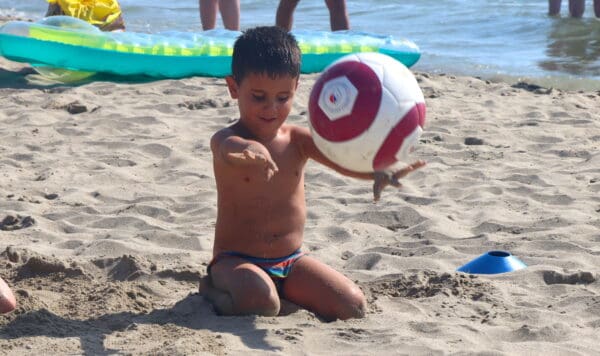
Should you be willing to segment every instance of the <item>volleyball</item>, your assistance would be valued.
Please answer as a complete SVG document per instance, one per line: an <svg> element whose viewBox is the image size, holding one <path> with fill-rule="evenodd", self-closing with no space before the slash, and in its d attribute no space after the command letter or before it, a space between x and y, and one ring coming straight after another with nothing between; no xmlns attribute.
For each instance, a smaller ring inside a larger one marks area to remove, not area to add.
<svg viewBox="0 0 600 356"><path fill-rule="evenodd" d="M385 170L398 162L406 162L422 134L425 118L425 104L423 94L414 76L408 68L398 61L386 55L378 53L359 53L345 56L334 62L323 71L311 90L308 107L311 134L316 145L327 158L346 169L357 172L369 172Z"/></svg>

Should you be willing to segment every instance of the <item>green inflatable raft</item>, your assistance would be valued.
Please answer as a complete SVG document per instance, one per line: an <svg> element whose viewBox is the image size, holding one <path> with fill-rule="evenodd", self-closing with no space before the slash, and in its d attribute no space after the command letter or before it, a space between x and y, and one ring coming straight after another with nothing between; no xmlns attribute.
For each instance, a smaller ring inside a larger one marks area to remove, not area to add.
<svg viewBox="0 0 600 356"><path fill-rule="evenodd" d="M162 78L179 78L193 76L206 76L221 77L230 74L231 58L234 42L240 32L225 30L214 30L196 33L172 31L150 34L131 32L103 32L83 21L70 17L57 16L46 18L39 22L10 21L0 27L0 55L12 61L29 63L36 67L56 67L76 71L109 73L126 76L133 75L144 75ZM420 59L420 49L411 41L386 36L350 31L327 32L323 31L293 31L302 52L302 73L320 72L333 61L347 54L363 52L379 52L389 55L409 67Z"/></svg>

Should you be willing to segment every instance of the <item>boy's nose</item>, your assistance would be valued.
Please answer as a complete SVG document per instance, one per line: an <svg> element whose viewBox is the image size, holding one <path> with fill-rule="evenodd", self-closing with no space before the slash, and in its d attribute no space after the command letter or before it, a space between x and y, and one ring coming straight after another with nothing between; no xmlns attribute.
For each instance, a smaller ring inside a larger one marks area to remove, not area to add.
<svg viewBox="0 0 600 356"><path fill-rule="evenodd" d="M267 103L264 108L265 112L272 113L276 113L278 109L278 103L275 101L271 101Z"/></svg>

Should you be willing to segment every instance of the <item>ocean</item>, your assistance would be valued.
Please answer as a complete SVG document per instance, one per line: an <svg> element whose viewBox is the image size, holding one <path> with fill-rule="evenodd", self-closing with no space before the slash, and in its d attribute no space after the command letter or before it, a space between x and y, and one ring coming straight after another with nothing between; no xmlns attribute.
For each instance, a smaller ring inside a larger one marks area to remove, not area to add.
<svg viewBox="0 0 600 356"><path fill-rule="evenodd" d="M564 0L560 18L547 16L548 4L546 0L495 1L439 0L397 1L386 0L370 1L346 0L352 29L410 39L420 47L423 58L412 68L419 71L477 76L487 79L514 82L520 80L541 85L570 89L600 90L600 20L594 17L591 0L587 1L583 19L568 18L568 0ZM198 2L190 0L120 0L128 30L140 32L154 33L166 30L200 31ZM296 9L294 29L329 30L329 16L324 0L302 0ZM241 29L259 25L274 24L277 0L241 0ZM22 0L18 2L0 0L0 14L40 20L48 4L42 0Z"/></svg>

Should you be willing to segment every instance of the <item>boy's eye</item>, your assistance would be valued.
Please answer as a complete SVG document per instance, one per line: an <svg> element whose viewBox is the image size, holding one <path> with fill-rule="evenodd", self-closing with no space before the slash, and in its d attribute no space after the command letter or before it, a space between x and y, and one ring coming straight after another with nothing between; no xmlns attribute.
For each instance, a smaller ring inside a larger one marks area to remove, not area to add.
<svg viewBox="0 0 600 356"><path fill-rule="evenodd" d="M279 97L277 98L279 102L284 103L287 101L288 101L289 97L290 96L286 96L284 97Z"/></svg>
<svg viewBox="0 0 600 356"><path fill-rule="evenodd" d="M255 101L259 101L259 102L264 100L265 98L265 96L263 95L259 95L253 94L252 96Z"/></svg>

